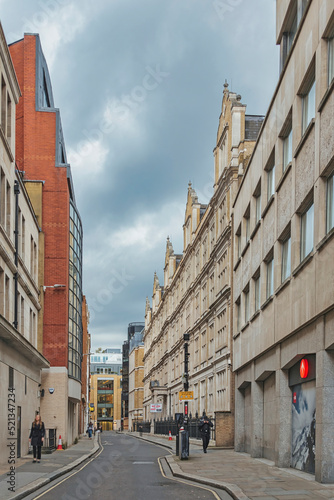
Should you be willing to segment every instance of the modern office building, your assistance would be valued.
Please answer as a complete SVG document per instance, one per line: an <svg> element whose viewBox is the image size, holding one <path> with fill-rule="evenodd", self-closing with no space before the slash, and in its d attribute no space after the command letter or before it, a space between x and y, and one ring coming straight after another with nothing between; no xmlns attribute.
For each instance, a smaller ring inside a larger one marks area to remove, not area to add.
<svg viewBox="0 0 334 500"><path fill-rule="evenodd" d="M10 438L14 443L14 456L18 458L28 453L28 434L31 423L41 406L41 369L49 366L48 362L39 350L39 345L42 334L38 324L38 317L42 307L40 301L43 263L43 234L35 214L23 181L23 174L15 169L15 118L16 108L20 95L20 90L3 30L0 23L0 73L1 83L0 106L0 381L0 401L2 402L0 412L0 465L8 464Z"/></svg>
<svg viewBox="0 0 334 500"><path fill-rule="evenodd" d="M47 427L57 428L57 433L61 434L63 441L70 445L79 434L79 405L82 395L81 386L82 337L82 226L75 199L70 166L66 158L66 151L59 109L55 108L49 72L42 50L39 35L25 33L24 38L9 46L22 94L16 109L16 163L23 176L25 182L34 181L41 181L41 202L36 208L45 240L43 297L44 301L42 353L51 363L51 368L42 371L42 388L45 394L41 401L41 416Z"/></svg>
<svg viewBox="0 0 334 500"><path fill-rule="evenodd" d="M108 348L100 352L91 353L90 360L90 374L116 374L120 375L122 368L122 353L120 348Z"/></svg>
<svg viewBox="0 0 334 500"><path fill-rule="evenodd" d="M214 180L214 194L207 205L201 204L193 187L189 184L183 229L184 243L182 254L175 254L171 241L167 238L164 272L164 285L160 285L156 273L154 277L152 303L146 300L144 341L145 345L144 368L144 420L152 420L154 416L150 411L150 404L162 404L162 418L174 417L175 413L183 413L184 403L179 401L179 392L183 391L185 378L185 341L188 345L189 390L193 392L193 400L189 402L189 413L201 415L204 411L215 420L217 445L233 446L234 440L234 378L232 373L233 353L231 301L232 287L232 205L243 173L251 156L264 117L246 115L246 106L241 101L241 96L229 90L225 82L214 156L215 160ZM186 333L189 340L184 339Z"/></svg>
<svg viewBox="0 0 334 500"><path fill-rule="evenodd" d="M121 383L121 376L115 374L111 375L105 374L95 374L91 376L90 405L90 420L96 426L102 425L102 430L119 430L121 427L121 396L122 392Z"/></svg>
<svg viewBox="0 0 334 500"><path fill-rule="evenodd" d="M233 369L235 374L236 396L235 408L236 414L235 449L274 461L278 467L291 467L314 475L316 481L334 482L334 209L333 194L334 180L334 6L331 0L277 0L276 39L281 50L280 75L252 157L245 171L233 208L234 267L233 280Z"/></svg>

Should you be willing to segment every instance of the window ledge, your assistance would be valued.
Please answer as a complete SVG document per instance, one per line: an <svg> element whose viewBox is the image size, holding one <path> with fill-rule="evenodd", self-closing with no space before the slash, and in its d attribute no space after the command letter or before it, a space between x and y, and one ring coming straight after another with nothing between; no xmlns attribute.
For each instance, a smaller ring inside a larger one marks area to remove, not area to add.
<svg viewBox="0 0 334 500"><path fill-rule="evenodd" d="M242 251L241 256L242 258L245 254L250 244L250 240L248 240L243 250Z"/></svg>
<svg viewBox="0 0 334 500"><path fill-rule="evenodd" d="M276 189L277 191L278 192L284 182L284 181L288 174L291 169L292 165L292 162L290 162L286 167L286 168L282 174L281 179L279 181Z"/></svg>
<svg viewBox="0 0 334 500"><path fill-rule="evenodd" d="M233 339L235 339L239 336L241 332L239 330L237 333L233 334Z"/></svg>
<svg viewBox="0 0 334 500"><path fill-rule="evenodd" d="M254 319L255 321L256 317L260 314L260 309L258 309L252 316L249 321L251 323Z"/></svg>
<svg viewBox="0 0 334 500"><path fill-rule="evenodd" d="M278 287L275 293L277 295L279 295L281 291L283 291L288 284L290 284L291 278L292 277L287 277L289 278L286 278L284 282Z"/></svg>
<svg viewBox="0 0 334 500"><path fill-rule="evenodd" d="M239 257L235 265L233 270L234 270L235 272L238 267L241 261L241 257Z"/></svg>
<svg viewBox="0 0 334 500"><path fill-rule="evenodd" d="M313 118L308 125L297 147L294 153L294 157L296 158L301 150L315 124L315 119Z"/></svg>
<svg viewBox="0 0 334 500"><path fill-rule="evenodd" d="M332 239L334 236L334 226L325 236L319 243L316 247L317 252L318 251L321 251L328 241Z"/></svg>
<svg viewBox="0 0 334 500"><path fill-rule="evenodd" d="M298 275L298 274L313 258L313 251L309 253L297 267L292 273L292 274L294 277Z"/></svg>
<svg viewBox="0 0 334 500"><path fill-rule="evenodd" d="M247 321L241 328L241 332L243 332L249 325L249 321Z"/></svg>
<svg viewBox="0 0 334 500"><path fill-rule="evenodd" d="M332 81L326 91L318 107L318 112L321 112L328 99L330 95L333 90L334 86L334 79L332 79Z"/></svg>
<svg viewBox="0 0 334 500"><path fill-rule="evenodd" d="M274 296L272 294L263 304L261 307L261 311L265 309L270 302L272 301Z"/></svg>
<svg viewBox="0 0 334 500"><path fill-rule="evenodd" d="M274 196L276 195L273 194L268 201L268 202L262 213L261 218L264 218L269 209L272 204L274 200Z"/></svg>
<svg viewBox="0 0 334 500"><path fill-rule="evenodd" d="M250 240L252 240L257 232L261 224L261 219L259 219L254 228L250 236Z"/></svg>

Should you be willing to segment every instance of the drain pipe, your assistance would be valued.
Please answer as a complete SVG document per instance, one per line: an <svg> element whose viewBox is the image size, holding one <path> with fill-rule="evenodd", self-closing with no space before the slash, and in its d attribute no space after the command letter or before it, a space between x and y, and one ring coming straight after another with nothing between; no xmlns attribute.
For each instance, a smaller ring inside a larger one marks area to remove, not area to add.
<svg viewBox="0 0 334 500"><path fill-rule="evenodd" d="M18 326L18 239L19 233L18 228L19 202L19 198L20 190L19 183L16 179L14 182L15 206L15 228L14 232L15 238L15 261L16 271L14 275L14 315L14 320L13 325L16 330Z"/></svg>

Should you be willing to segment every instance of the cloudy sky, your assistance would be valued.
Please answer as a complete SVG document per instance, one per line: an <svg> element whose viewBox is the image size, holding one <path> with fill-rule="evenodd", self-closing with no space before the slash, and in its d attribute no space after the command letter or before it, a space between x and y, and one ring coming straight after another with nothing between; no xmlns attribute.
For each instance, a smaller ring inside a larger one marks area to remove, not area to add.
<svg viewBox="0 0 334 500"><path fill-rule="evenodd" d="M90 308L92 348L121 345L126 338L128 322L144 321L146 295L152 297L154 271L162 284L166 242L169 235L176 253L182 253L182 232L188 184L190 180L202 203L207 203L212 194L213 176L213 158L224 80L228 81L230 88L240 94L249 114L265 114L276 84L278 73L278 50L275 44L275 0L118 0L0 0L1 20L8 44L23 37L24 32L39 33L50 72L56 106L60 108L68 158L71 164L77 205L81 214L84 230L84 291Z"/></svg>

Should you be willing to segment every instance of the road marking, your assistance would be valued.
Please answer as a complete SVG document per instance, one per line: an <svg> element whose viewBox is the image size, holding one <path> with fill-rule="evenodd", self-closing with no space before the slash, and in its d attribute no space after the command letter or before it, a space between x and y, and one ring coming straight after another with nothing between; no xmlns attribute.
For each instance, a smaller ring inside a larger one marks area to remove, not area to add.
<svg viewBox="0 0 334 500"><path fill-rule="evenodd" d="M148 462L133 462L133 464L154 464L154 462L150 462L152 461Z"/></svg>

